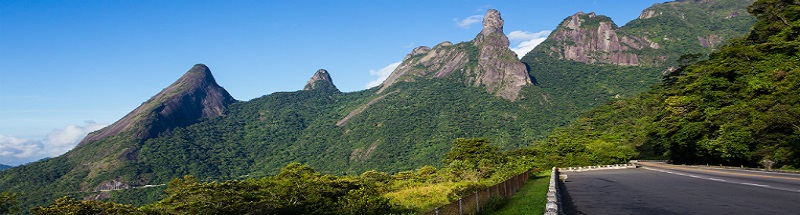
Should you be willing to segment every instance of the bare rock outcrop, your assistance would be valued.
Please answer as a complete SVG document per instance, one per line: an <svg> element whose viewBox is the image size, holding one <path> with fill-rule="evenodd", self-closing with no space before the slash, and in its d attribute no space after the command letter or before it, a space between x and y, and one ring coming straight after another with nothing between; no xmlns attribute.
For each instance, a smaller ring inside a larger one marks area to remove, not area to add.
<svg viewBox="0 0 800 215"><path fill-rule="evenodd" d="M546 51L549 55L554 57L586 63L604 63L620 65L640 65L638 54L632 51L647 48L659 49L659 45L644 38L635 37L618 31L618 27L607 17L603 16L598 16L594 13L586 14L582 12L578 12L564 20L555 31L551 34L549 40L555 42ZM651 18L658 15L655 11L649 11L645 10L640 16L640 18Z"/></svg>
<svg viewBox="0 0 800 215"><path fill-rule="evenodd" d="M697 38L701 46L706 47L714 47L724 41L723 37L717 34L711 34L704 37L700 36L697 37Z"/></svg>
<svg viewBox="0 0 800 215"><path fill-rule="evenodd" d="M323 69L319 69L310 79L305 86L304 89L306 91L312 90L319 89L325 86L335 88L335 86L327 70Z"/></svg>
<svg viewBox="0 0 800 215"><path fill-rule="evenodd" d="M473 40L473 45L479 48L478 67L475 83L476 86L481 85L486 86L490 92L512 101L516 99L522 87L532 83L525 65L519 61L515 53L508 49L509 41L503 31L504 22L497 10L490 9L485 16L483 22L483 29L479 35Z"/></svg>
<svg viewBox="0 0 800 215"><path fill-rule="evenodd" d="M645 9L647 10L643 10L639 16L638 19L647 19L655 17L663 14L663 12L657 12L656 10L650 9Z"/></svg>
<svg viewBox="0 0 800 215"><path fill-rule="evenodd" d="M81 147L86 144L119 134L130 132L134 139L141 140L152 138L163 132L179 127L187 126L195 123L204 118L209 118L222 115L226 109L228 105L236 101L226 90L217 84L208 67L202 64L197 64L176 81L113 124L102 129L91 133L84 138L76 148Z"/></svg>
<svg viewBox="0 0 800 215"><path fill-rule="evenodd" d="M103 191L118 190L127 189L131 187L127 184L121 181L115 180L117 179L113 179L111 180L106 182L99 185L95 188L95 191Z"/></svg>
<svg viewBox="0 0 800 215"><path fill-rule="evenodd" d="M469 84L478 87L485 87L489 92L509 100L516 100L522 87L532 83L525 65L519 61L515 53L508 48L509 40L503 32L503 26L504 22L497 10L490 9L484 17L482 30L472 42L455 44L448 42L443 42L431 48L423 46L415 48L405 57L403 61L382 84L377 93L381 93L395 83L400 82L410 82L420 77L429 78L441 78L456 73L466 76ZM475 66L468 66L469 62L474 62Z"/></svg>

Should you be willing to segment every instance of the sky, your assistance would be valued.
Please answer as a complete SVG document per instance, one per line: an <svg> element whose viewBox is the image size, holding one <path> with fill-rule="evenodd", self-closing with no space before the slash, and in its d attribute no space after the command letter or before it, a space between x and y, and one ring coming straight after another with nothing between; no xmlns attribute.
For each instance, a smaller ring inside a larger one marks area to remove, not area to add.
<svg viewBox="0 0 800 215"><path fill-rule="evenodd" d="M484 1L462 0L341 1L215 0L82 0L78 1L46 0L2 0L0 4L0 164L19 165L46 157L55 157L68 151L88 133L113 123L176 80L195 64L202 63L209 67L217 82L238 100L246 101L276 92L301 90L310 77L319 69L326 69L331 75L335 85L343 92L360 91L380 84L412 49L419 46L433 46L444 41L456 43L473 39L480 32L482 18L487 9L497 9L505 21L504 31L511 41L510 48L521 56L546 38L563 19L580 11L609 16L620 26L637 17L642 10L665 0L584 0Z"/></svg>

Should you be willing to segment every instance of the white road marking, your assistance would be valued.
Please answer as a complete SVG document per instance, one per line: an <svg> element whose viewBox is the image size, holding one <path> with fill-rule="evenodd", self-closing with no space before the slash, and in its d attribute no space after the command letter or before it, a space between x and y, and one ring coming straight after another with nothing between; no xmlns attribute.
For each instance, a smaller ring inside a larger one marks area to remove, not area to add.
<svg viewBox="0 0 800 215"><path fill-rule="evenodd" d="M642 167L640 168L644 169L661 172L671 174L691 177L700 179L716 181L726 183L738 184L742 185L753 186L771 189L784 190L782 191L796 192L800 193L800 190L795 191L795 190L779 187L772 187L769 185L758 184L742 182L729 181L721 179L713 178L709 177L707 178L689 174L674 172L666 170L654 168L646 167Z"/></svg>
<svg viewBox="0 0 800 215"><path fill-rule="evenodd" d="M756 184L752 183L748 183L742 182L744 183L740 183L740 184L753 186L764 187L771 187L768 185Z"/></svg>

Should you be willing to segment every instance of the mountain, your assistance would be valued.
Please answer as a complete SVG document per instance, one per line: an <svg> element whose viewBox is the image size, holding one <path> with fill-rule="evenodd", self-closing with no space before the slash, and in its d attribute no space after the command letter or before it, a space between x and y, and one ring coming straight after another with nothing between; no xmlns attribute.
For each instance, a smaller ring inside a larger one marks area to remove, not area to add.
<svg viewBox="0 0 800 215"><path fill-rule="evenodd" d="M113 125L91 134L77 147L65 155L10 170L0 176L0 189L30 193L20 200L28 205L41 204L66 193L80 197L101 197L92 191L160 184L185 175L193 175L200 180L222 180L275 174L290 162L302 162L321 172L341 175L356 174L372 169L394 173L418 168L424 165L442 166L441 160L455 138L484 137L505 151L533 145L547 138L554 129L567 125L585 111L605 103L635 96L661 80L662 74L677 63L669 56L691 54L679 46L652 39L656 35L646 35L648 40L659 43L637 49L591 44L603 35L597 33L602 15L577 14L580 25L568 29L563 22L547 40L520 60L508 47L508 40L503 31L503 21L497 10L489 10L484 18L483 28L473 40L457 43L443 42L433 47L416 47L380 86L363 91L344 93L335 88L328 70L317 70L302 90L269 94L249 101L235 102L213 79L205 66L198 65L176 82ZM637 37L646 43L645 36L629 32L652 32L638 29L657 28L662 24L652 18L634 21L639 27L617 27L612 23L602 24L607 35L613 30L620 44ZM598 59L590 61L560 57L569 44L590 44L579 53L593 53L584 59ZM159 189L134 189L128 192L145 192L149 199L137 199L136 204L157 200ZM616 52L625 52L626 60L636 53L637 64L614 62ZM576 29L583 33L573 37L556 37ZM702 10L689 17L708 15L715 12ZM111 192L110 199L121 199L122 192ZM710 3L691 1L678 4L698 5ZM701 56L715 48L703 47ZM737 2L737 10L745 7L746 2ZM741 14L736 19L753 19Z"/></svg>
<svg viewBox="0 0 800 215"><path fill-rule="evenodd" d="M204 118L221 116L227 106L236 101L227 91L216 83L208 67L202 64L197 64L175 82L148 100L118 121L111 125L98 131L91 133L79 143L78 148L88 143L123 133L130 132L133 138L142 140L152 138L163 132L176 128L193 124Z"/></svg>
<svg viewBox="0 0 800 215"><path fill-rule="evenodd" d="M650 86L659 83L664 75L689 62L703 59L720 45L722 41L744 35L756 20L747 14L746 6L753 1L739 0L741 1L679 1L656 4L644 10L639 17L623 26L619 27L608 17L599 14L579 12L563 20L555 29L547 39L520 60L530 68L530 74L538 87L534 89L534 94L546 97L546 103L564 109L569 118L574 118L594 107L619 99L632 97L648 90ZM705 39L710 37L722 39L711 44Z"/></svg>
<svg viewBox="0 0 800 215"><path fill-rule="evenodd" d="M638 51L647 48L658 49L661 47L656 43L651 41L646 37L637 37L626 33L620 30L618 26L608 17L591 13L586 14L582 12L578 12L562 22L550 36L550 40L539 50L552 57L585 63L603 63L617 65L638 65L647 64L644 62L640 62Z"/></svg>
<svg viewBox="0 0 800 215"><path fill-rule="evenodd" d="M381 85L377 93L381 93L398 82L409 82L419 78L441 78L453 74L467 77L465 82L476 87L484 87L491 93L512 101L516 100L522 87L532 84L524 64L520 63L514 53L508 49L509 41L503 31L504 22L497 10L490 9L484 17L483 24L483 30L469 43L460 43L454 46L451 42L443 42L431 48L423 46L414 49Z"/></svg>
<svg viewBox="0 0 800 215"><path fill-rule="evenodd" d="M0 164L0 170L3 170L8 169L14 167L12 166L2 164Z"/></svg>
<svg viewBox="0 0 800 215"><path fill-rule="evenodd" d="M27 195L22 196L20 201L29 204L42 203L76 191L91 192L110 188L127 188L134 181L138 181L142 172L133 166L139 159L139 151L145 140L154 138L160 135L168 135L173 130L223 115L228 106L236 102L230 94L216 83L208 67L198 63L176 81L148 100L118 121L100 130L90 133L74 149L59 157L42 160L5 171L0 180L0 190L25 190Z"/></svg>
<svg viewBox="0 0 800 215"><path fill-rule="evenodd" d="M668 159L681 164L719 164L723 165L794 169L800 167L800 148L797 144L800 140L800 75L800 38L797 33L800 23L800 7L797 2L783 1L758 1L748 9L758 19L751 32L740 38L730 40L707 58L694 64L684 65L669 73L662 84L639 96L615 101L592 110L570 126L553 134L547 141L546 147L554 155L550 158L557 163L577 164L594 163L596 158L604 158L611 161L633 156L660 159ZM567 156L564 150L568 148L571 155ZM645 14L660 14L654 11Z"/></svg>
<svg viewBox="0 0 800 215"><path fill-rule="evenodd" d="M674 66L682 54L706 54L716 46L729 39L738 37L749 31L755 19L747 15L746 6L753 2L749 0L739 0L735 1L679 1L657 4L642 11L639 17L619 28L608 16L579 12L565 19L556 28L547 40L525 57L532 58L550 56L558 59L593 64L602 64L644 66Z"/></svg>
<svg viewBox="0 0 800 215"><path fill-rule="evenodd" d="M332 79L329 74L327 70L323 69L319 69L310 79L307 83L304 88L305 91L323 89L332 87L332 89L338 91L333 83Z"/></svg>

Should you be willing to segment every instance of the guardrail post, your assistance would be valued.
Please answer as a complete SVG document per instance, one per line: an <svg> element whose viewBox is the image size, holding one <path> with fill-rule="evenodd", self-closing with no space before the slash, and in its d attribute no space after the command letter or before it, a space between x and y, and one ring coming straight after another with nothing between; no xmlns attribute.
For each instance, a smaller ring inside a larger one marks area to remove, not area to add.
<svg viewBox="0 0 800 215"><path fill-rule="evenodd" d="M476 211L479 212L480 212L479 197L479 192L476 191L475 193L476 199Z"/></svg>
<svg viewBox="0 0 800 215"><path fill-rule="evenodd" d="M459 198L459 215L463 215L463 209L462 202L462 198Z"/></svg>

